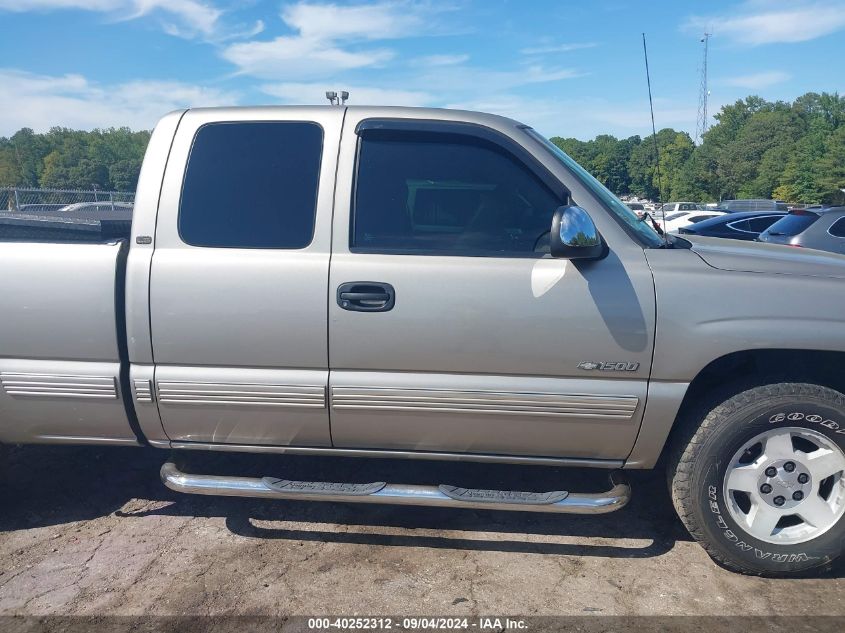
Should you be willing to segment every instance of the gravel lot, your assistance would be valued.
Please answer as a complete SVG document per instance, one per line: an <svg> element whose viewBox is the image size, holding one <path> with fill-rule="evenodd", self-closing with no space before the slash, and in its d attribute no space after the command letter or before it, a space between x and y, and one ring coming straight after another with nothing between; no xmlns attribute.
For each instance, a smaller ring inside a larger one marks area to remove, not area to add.
<svg viewBox="0 0 845 633"><path fill-rule="evenodd" d="M772 580L744 577L720 569L689 539L672 510L662 477L657 473L633 473L634 501L621 512L597 517L294 502L188 496L170 492L158 481L158 468L168 455L152 449L114 449L79 447L25 447L12 450L0 516L0 614L50 615L237 614L529 615L642 614L758 615L845 615L845 578L841 571L814 579ZM190 466L221 472L250 471L296 478L367 481L381 479L417 483L438 482L469 486L549 489L555 480L574 489L603 488L605 474L530 467L498 467L431 462L400 463L384 460L341 460L193 454Z"/></svg>

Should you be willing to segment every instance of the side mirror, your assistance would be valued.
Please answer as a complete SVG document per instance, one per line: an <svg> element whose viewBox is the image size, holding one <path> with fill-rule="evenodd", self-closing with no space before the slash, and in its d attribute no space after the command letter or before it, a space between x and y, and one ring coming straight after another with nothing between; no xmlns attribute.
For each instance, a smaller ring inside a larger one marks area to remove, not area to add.
<svg viewBox="0 0 845 633"><path fill-rule="evenodd" d="M588 213L579 206L561 206L554 212L550 236L550 253L554 258L575 259L602 259L607 253L607 246Z"/></svg>

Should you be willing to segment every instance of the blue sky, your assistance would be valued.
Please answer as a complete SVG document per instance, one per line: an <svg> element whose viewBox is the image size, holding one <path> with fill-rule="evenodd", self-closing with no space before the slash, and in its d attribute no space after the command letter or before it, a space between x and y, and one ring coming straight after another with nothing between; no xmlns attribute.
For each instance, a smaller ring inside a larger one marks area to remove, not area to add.
<svg viewBox="0 0 845 633"><path fill-rule="evenodd" d="M85 129L126 125L136 129L150 128L163 113L184 106L323 103L325 89L349 89L352 104L390 104L458 107L502 113L529 124L546 134L590 138L603 132L623 136L650 132L640 33L647 32L657 125L695 132L702 54L700 34L710 30L710 111L749 94L788 101L807 91L845 91L845 0L651 0L427 0L299 1L261 0L0 0L0 83L3 95L0 110L0 136L26 126L42 131L56 125Z"/></svg>

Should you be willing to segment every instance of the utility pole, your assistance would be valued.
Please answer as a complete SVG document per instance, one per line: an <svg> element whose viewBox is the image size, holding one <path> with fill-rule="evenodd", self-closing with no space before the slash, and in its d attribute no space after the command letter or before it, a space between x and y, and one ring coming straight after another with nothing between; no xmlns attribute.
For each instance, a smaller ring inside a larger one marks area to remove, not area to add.
<svg viewBox="0 0 845 633"><path fill-rule="evenodd" d="M701 79L696 131L696 140L699 145L702 142L704 133L708 130L708 99L709 95L708 84L708 53L710 33L705 32L702 39L700 40L703 45L703 62L701 70Z"/></svg>

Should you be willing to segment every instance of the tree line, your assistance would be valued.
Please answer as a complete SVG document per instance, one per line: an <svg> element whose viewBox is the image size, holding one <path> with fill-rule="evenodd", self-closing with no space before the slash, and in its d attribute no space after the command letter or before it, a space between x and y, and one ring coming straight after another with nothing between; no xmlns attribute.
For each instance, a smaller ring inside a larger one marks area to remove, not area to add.
<svg viewBox="0 0 845 633"><path fill-rule="evenodd" d="M101 190L135 191L144 153L150 136L148 131L133 132L128 128L99 129L88 132L56 127L45 133L35 133L32 129L23 128L10 137L0 137L0 186L9 186Z"/></svg>
<svg viewBox="0 0 845 633"><path fill-rule="evenodd" d="M769 102L755 95L723 107L715 116L716 122L704 135L701 143L696 145L687 133L667 128L661 130L654 136L619 139L609 135L601 135L589 141L557 137L550 139L618 195L632 195L657 201L715 201L740 198L770 198L805 204L843 202L845 198L840 190L845 187L845 98L835 93L806 93L790 103L782 101Z"/></svg>
<svg viewBox="0 0 845 633"><path fill-rule="evenodd" d="M804 204L845 201L840 189L845 187L845 97L826 93L807 93L790 103L782 101L769 102L755 95L723 107L715 117L716 121L697 146L686 132L662 128L655 136L620 138L604 134L588 141L557 137L551 139L619 196L632 195L653 200L715 201L737 198L773 198ZM0 137L0 186L119 190L134 191L143 157L150 135L148 131L133 132L126 127L85 132L56 127L41 135L26 127L8 138Z"/></svg>

